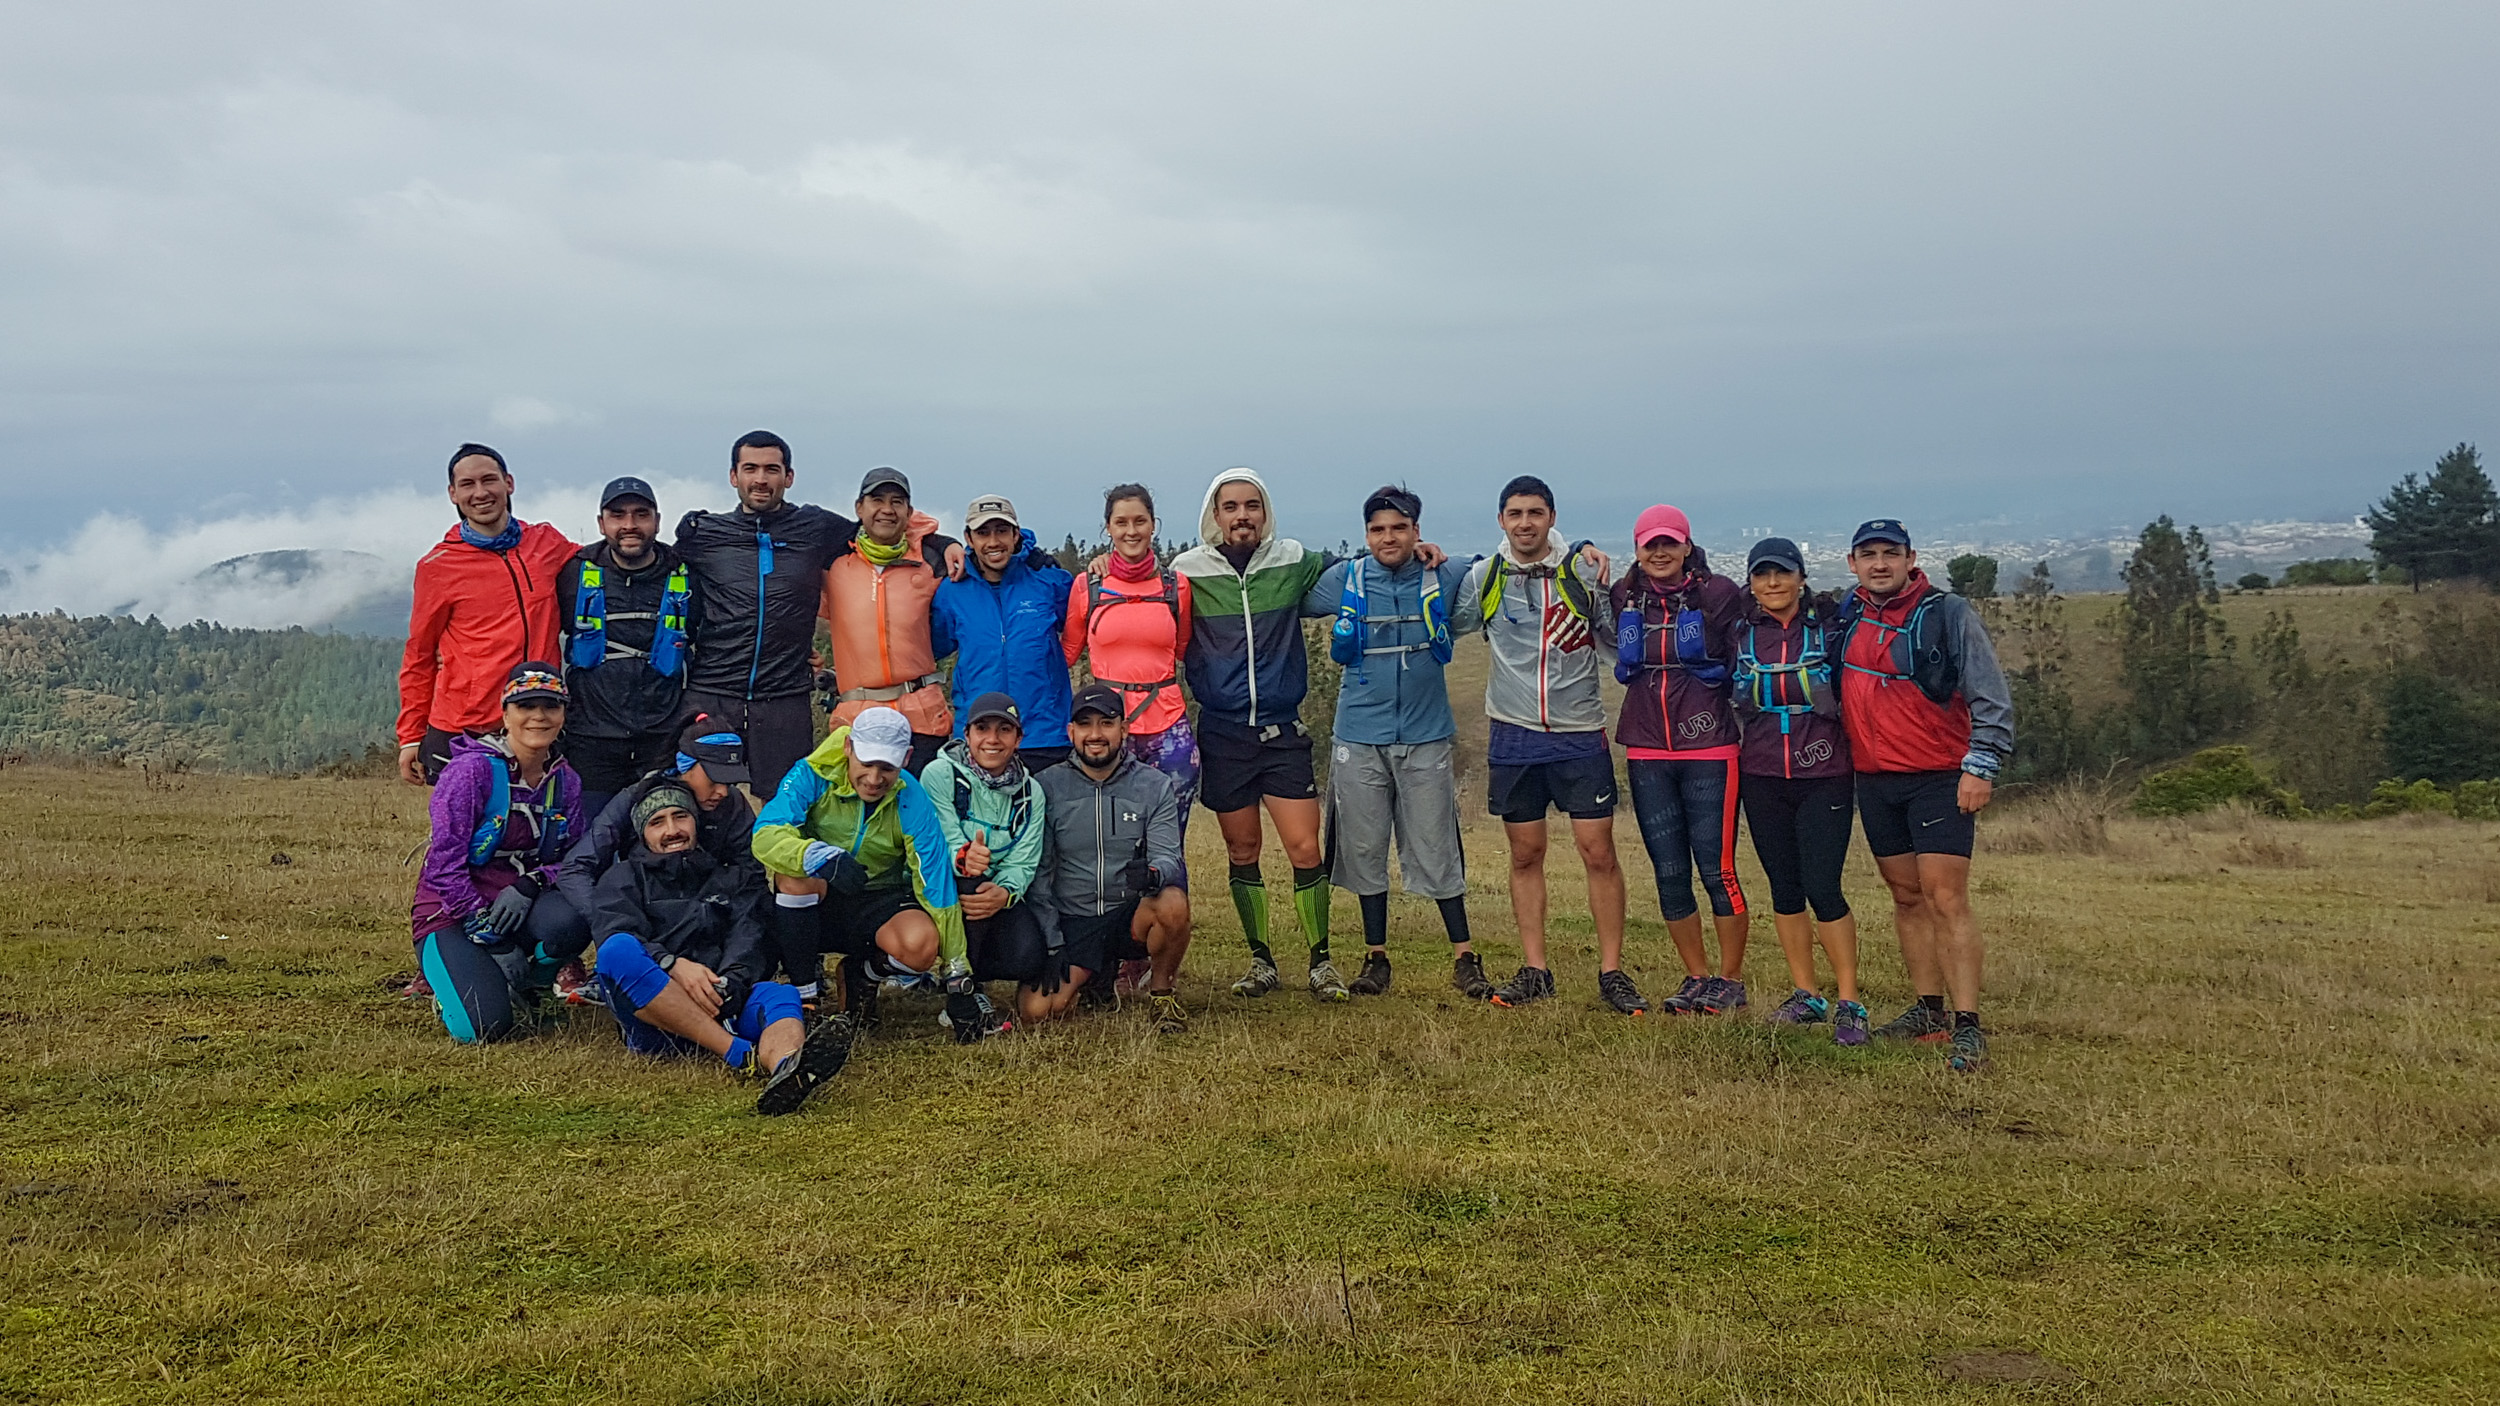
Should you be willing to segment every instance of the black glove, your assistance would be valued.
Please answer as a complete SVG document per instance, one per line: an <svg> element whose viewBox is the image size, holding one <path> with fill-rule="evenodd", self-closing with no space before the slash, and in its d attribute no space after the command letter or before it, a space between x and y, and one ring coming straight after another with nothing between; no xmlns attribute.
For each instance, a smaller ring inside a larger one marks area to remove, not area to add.
<svg viewBox="0 0 2500 1406"><path fill-rule="evenodd" d="M820 875L826 882L830 892L846 895L857 895L868 887L869 876L863 865L851 854L845 851L820 871Z"/></svg>
<svg viewBox="0 0 2500 1406"><path fill-rule="evenodd" d="M977 997L969 990L947 995L945 1008L955 1042L959 1044L975 1043L982 1038L983 1014Z"/></svg>
<svg viewBox="0 0 2500 1406"><path fill-rule="evenodd" d="M534 893L525 890L524 885L516 884L501 890L486 911L486 922L488 927L499 936L509 936L520 929L532 907Z"/></svg>
<svg viewBox="0 0 2500 1406"><path fill-rule="evenodd" d="M1157 868L1140 855L1132 859L1121 872L1124 879L1133 892L1148 896L1158 894L1164 886L1164 879Z"/></svg>

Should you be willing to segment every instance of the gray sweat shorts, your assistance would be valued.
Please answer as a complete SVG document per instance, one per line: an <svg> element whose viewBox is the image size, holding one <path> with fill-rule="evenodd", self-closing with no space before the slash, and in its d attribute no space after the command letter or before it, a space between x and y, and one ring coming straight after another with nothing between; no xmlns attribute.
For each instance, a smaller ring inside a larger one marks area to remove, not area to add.
<svg viewBox="0 0 2500 1406"><path fill-rule="evenodd" d="M1386 893L1390 886L1390 851L1393 835L1406 892L1435 900L1462 896L1467 892L1451 740L1409 745L1333 743L1328 794L1328 850L1334 885L1358 895Z"/></svg>

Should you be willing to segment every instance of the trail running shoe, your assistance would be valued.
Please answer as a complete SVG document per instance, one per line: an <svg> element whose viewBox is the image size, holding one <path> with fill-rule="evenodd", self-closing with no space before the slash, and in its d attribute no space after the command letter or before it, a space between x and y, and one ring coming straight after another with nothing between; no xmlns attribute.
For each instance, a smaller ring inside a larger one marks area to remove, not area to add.
<svg viewBox="0 0 2500 1406"><path fill-rule="evenodd" d="M1494 1005L1515 1008L1553 996L1555 989L1550 970L1522 965L1510 981L1495 989L1489 998Z"/></svg>
<svg viewBox="0 0 2500 1406"><path fill-rule="evenodd" d="M975 991L974 996L980 1011L979 1035L984 1039L1012 1032L1013 1020L994 1005L986 993ZM934 1018L941 1028L952 1030L952 1019L946 1012L941 1009Z"/></svg>
<svg viewBox="0 0 2500 1406"><path fill-rule="evenodd" d="M839 963L839 976L844 994L843 1012L849 1016L854 1035L875 1030L879 1023L878 1002L880 982L865 960L857 957L843 957Z"/></svg>
<svg viewBox="0 0 2500 1406"><path fill-rule="evenodd" d="M1469 1000L1488 1000L1495 989L1485 974L1478 954L1470 952L1454 958L1452 981L1453 987Z"/></svg>
<svg viewBox="0 0 2500 1406"><path fill-rule="evenodd" d="M1873 1037L1880 1040L1930 1043L1947 1039L1950 1031L1942 1016L1922 1002L1915 1002L1899 1016L1873 1032Z"/></svg>
<svg viewBox="0 0 2500 1406"><path fill-rule="evenodd" d="M1987 1042L1983 1031L1976 1023L1957 1027L1950 1033L1951 1050L1948 1067L1959 1073L1978 1073L1988 1066Z"/></svg>
<svg viewBox="0 0 2500 1406"><path fill-rule="evenodd" d="M1115 978L1110 968L1090 973L1085 985L1079 990L1078 1003L1080 1008L1089 1011L1102 1011L1116 1008Z"/></svg>
<svg viewBox="0 0 2500 1406"><path fill-rule="evenodd" d="M1323 961L1312 967L1309 974L1309 988L1316 999L1331 1002L1342 1002L1350 999L1350 991L1333 966L1333 962Z"/></svg>
<svg viewBox="0 0 2500 1406"><path fill-rule="evenodd" d="M1367 996L1383 994L1390 988L1392 977L1391 966L1385 952L1375 950L1367 953L1361 970L1349 988L1354 994Z"/></svg>
<svg viewBox="0 0 2500 1406"><path fill-rule="evenodd" d="M602 989L578 957L567 962L556 971L553 983L556 996L569 1006L605 1005Z"/></svg>
<svg viewBox="0 0 2500 1406"><path fill-rule="evenodd" d="M1117 1000L1124 1001L1133 996L1145 993L1150 979L1151 962L1147 959L1131 958L1120 961L1111 992Z"/></svg>
<svg viewBox="0 0 2500 1406"><path fill-rule="evenodd" d="M1704 1013L1699 1001L1711 978L1688 976L1682 982L1677 992L1661 1002L1661 1010L1669 1014L1691 1014Z"/></svg>
<svg viewBox="0 0 2500 1406"><path fill-rule="evenodd" d="M1248 972L1230 988L1233 995L1245 998L1257 998L1280 988L1281 980L1277 969L1271 960L1264 958L1254 958Z"/></svg>
<svg viewBox="0 0 2500 1406"><path fill-rule="evenodd" d="M1859 1047L1869 1042L1868 1013L1860 1002L1843 1000L1835 1003L1833 1011L1834 1039L1836 1044L1848 1047Z"/></svg>
<svg viewBox="0 0 2500 1406"><path fill-rule="evenodd" d="M1158 1034L1179 1034L1187 1029L1189 1016L1175 995L1167 992L1158 994L1150 993L1151 1012Z"/></svg>
<svg viewBox="0 0 2500 1406"><path fill-rule="evenodd" d="M767 1083L756 1102L756 1113L766 1116L779 1116L795 1112L819 1086L839 1072L846 1063L858 1030L848 1013L827 1020L811 1032L799 1052L785 1059Z"/></svg>
<svg viewBox="0 0 2500 1406"><path fill-rule="evenodd" d="M1644 1016L1648 1010L1648 1004L1626 972L1618 970L1600 972L1598 980L1600 994L1615 1011L1628 1016Z"/></svg>
<svg viewBox="0 0 2500 1406"><path fill-rule="evenodd" d="M1787 1025L1803 1025L1821 1023L1829 1016L1829 1004L1825 998L1800 988L1793 988L1789 997L1767 1018L1771 1023Z"/></svg>
<svg viewBox="0 0 2500 1406"><path fill-rule="evenodd" d="M1713 1013L1722 1013L1745 1009L1748 1003L1746 985L1741 979L1721 977L1715 979Z"/></svg>

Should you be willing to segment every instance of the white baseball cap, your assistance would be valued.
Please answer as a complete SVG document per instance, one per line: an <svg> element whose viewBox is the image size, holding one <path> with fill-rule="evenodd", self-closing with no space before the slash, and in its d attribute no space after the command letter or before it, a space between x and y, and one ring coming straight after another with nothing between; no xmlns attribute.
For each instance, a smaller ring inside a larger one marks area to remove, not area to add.
<svg viewBox="0 0 2500 1406"><path fill-rule="evenodd" d="M993 521L1002 521L1011 526L1020 527L1015 508L1010 499L997 495L985 495L972 500L967 509L963 525L967 532Z"/></svg>
<svg viewBox="0 0 2500 1406"><path fill-rule="evenodd" d="M884 764L901 768L909 758L914 740L908 720L898 710L881 706L866 709L852 720L848 741L848 750L854 759L865 764Z"/></svg>

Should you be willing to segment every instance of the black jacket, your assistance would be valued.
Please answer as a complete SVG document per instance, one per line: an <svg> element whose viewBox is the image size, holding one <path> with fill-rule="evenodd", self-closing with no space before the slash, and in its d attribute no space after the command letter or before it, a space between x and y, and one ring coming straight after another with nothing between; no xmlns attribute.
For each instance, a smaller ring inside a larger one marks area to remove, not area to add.
<svg viewBox="0 0 2500 1406"><path fill-rule="evenodd" d="M590 916L594 943L623 932L636 938L656 963L679 957L699 963L727 980L722 1010L732 1015L742 1008L752 985L767 973L765 889L754 875L722 864L700 848L669 855L654 854L637 841L631 853L599 879Z"/></svg>
<svg viewBox="0 0 2500 1406"><path fill-rule="evenodd" d="M693 511L680 519L675 549L692 568L706 608L702 624L694 633L695 652L688 686L697 691L750 699L807 695L815 683L812 649L825 572L854 539L858 525L848 517L814 505L787 503L769 513ZM761 572L759 532L768 532L773 546L769 576Z"/></svg>
<svg viewBox="0 0 2500 1406"><path fill-rule="evenodd" d="M639 848L639 837L632 822L631 810L657 783L674 778L674 769L645 776L618 794L579 834L556 874L556 886L578 913L592 913L596 886L623 854ZM696 810L696 847L729 868L745 870L760 889L766 882L752 851L754 813L745 795L733 786L716 810Z"/></svg>
<svg viewBox="0 0 2500 1406"><path fill-rule="evenodd" d="M615 565L612 548L603 540L580 549L558 574L556 590L560 624L565 636L563 666L568 692L567 735L614 740L674 730L691 660L673 676L657 673L642 656L650 651L668 575L681 559L669 544L655 544L654 563L630 573ZM601 569L607 604L606 633L614 658L593 668L577 668L572 661L572 640L583 563L596 562ZM703 586L690 570L687 629L690 640L701 629ZM613 646L622 646L636 653L619 655Z"/></svg>

